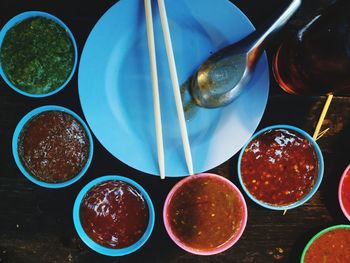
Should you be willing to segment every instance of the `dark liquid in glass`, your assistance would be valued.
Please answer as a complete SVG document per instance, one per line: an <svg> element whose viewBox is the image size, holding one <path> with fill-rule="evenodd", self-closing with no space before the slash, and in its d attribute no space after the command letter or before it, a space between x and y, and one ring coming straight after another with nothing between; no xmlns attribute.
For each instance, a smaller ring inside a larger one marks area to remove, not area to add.
<svg viewBox="0 0 350 263"><path fill-rule="evenodd" d="M350 88L350 0L345 0L336 4L324 13L317 16L293 36L285 40L278 49L275 56L273 64L273 68L276 80L285 91L292 94L305 95L316 95L329 93Z"/></svg>

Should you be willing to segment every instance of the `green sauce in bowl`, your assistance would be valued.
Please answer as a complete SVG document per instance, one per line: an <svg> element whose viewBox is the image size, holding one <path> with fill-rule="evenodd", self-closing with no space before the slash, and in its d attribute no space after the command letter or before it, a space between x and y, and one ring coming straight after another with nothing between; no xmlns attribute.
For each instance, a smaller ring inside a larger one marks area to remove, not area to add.
<svg viewBox="0 0 350 263"><path fill-rule="evenodd" d="M74 46L68 32L60 25L51 19L41 16L27 18L16 24L7 31L1 46L0 53L0 59L2 68L6 76L11 83L19 89L30 94L46 94L62 86L69 77L74 67L75 55Z"/></svg>

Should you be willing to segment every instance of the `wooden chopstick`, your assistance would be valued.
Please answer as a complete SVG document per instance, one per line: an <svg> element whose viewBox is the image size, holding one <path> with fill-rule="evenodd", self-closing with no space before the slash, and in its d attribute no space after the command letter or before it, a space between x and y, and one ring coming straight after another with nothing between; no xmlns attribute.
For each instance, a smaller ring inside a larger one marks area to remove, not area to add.
<svg viewBox="0 0 350 263"><path fill-rule="evenodd" d="M165 178L165 171L164 152L161 117L159 95L158 82L157 67L156 58L154 37L153 24L152 13L151 0L144 0L145 11L148 42L151 72L152 84L152 90L153 100L154 114L156 134L158 160L160 174L160 178L163 179Z"/></svg>
<svg viewBox="0 0 350 263"><path fill-rule="evenodd" d="M177 112L180 128L182 140L183 147L186 160L187 167L190 175L194 174L193 173L193 166L190 145L189 143L187 130L183 107L178 79L175 62L172 45L167 17L165 5L163 0L158 0L158 5L165 44L171 78L175 100Z"/></svg>

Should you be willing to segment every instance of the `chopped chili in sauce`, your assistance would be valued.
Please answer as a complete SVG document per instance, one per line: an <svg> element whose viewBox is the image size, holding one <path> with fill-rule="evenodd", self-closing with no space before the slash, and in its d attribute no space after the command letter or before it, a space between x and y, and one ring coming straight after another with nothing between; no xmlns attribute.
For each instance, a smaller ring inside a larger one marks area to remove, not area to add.
<svg viewBox="0 0 350 263"><path fill-rule="evenodd" d="M87 235L93 240L103 246L111 248L122 248L130 246L139 240L144 233L148 225L149 217L149 212L147 203L141 193L131 185L125 182L116 180L111 180L99 184L90 189L84 197L80 207L80 218L82 226Z"/></svg>
<svg viewBox="0 0 350 263"><path fill-rule="evenodd" d="M350 168L343 179L343 183L341 191L341 200L342 198L343 205L347 213L350 215Z"/></svg>
<svg viewBox="0 0 350 263"><path fill-rule="evenodd" d="M265 132L259 135L248 144L244 151L241 161L241 174L244 185L253 196L259 200L268 204L278 206L291 204L301 199L310 192L315 183L318 173L318 161L316 153L313 147L305 137L294 131L287 129L274 129Z"/></svg>
<svg viewBox="0 0 350 263"><path fill-rule="evenodd" d="M53 110L42 112L35 116L26 123L19 136L18 149L18 154L23 165L28 172L38 180L50 183L60 183L68 180L79 174L88 160L90 143L86 132L82 124L71 115L62 111Z"/></svg>
<svg viewBox="0 0 350 263"><path fill-rule="evenodd" d="M306 252L304 259L304 263L350 263L350 229L344 228L337 228L326 232L315 239Z"/></svg>
<svg viewBox="0 0 350 263"><path fill-rule="evenodd" d="M194 179L190 180L180 187L174 194L170 201L167 213L168 220L172 231L178 239L186 245L194 249L201 250L210 250L222 246L236 235L242 223L243 217L243 206L238 196L228 184L216 178L210 177L197 177Z"/></svg>

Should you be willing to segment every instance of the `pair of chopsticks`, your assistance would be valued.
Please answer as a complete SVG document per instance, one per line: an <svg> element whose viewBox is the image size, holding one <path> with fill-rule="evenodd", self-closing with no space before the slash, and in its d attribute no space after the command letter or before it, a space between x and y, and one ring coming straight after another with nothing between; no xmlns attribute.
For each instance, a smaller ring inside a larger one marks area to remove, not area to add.
<svg viewBox="0 0 350 263"><path fill-rule="evenodd" d="M175 62L169 28L164 0L158 0L158 4L162 28L168 61L176 107L180 128L183 146L187 167L190 175L193 175L193 166L191 152L188 137L187 130L180 91ZM160 176L163 180L165 177L165 169L164 152L161 117L159 97L158 82L156 58L153 25L152 11L151 0L144 0L146 20L148 43L150 61L152 84L152 90L155 122L157 146L158 160Z"/></svg>

